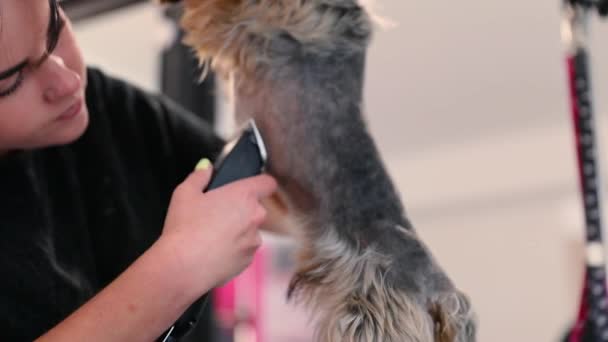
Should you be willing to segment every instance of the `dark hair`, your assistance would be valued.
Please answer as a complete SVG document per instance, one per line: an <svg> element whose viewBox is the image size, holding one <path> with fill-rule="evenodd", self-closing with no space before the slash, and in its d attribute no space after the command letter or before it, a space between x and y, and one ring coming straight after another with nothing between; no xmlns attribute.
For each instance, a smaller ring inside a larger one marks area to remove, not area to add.
<svg viewBox="0 0 608 342"><path fill-rule="evenodd" d="M50 17L48 30L47 35L47 52L52 52L55 48L59 39L60 34L63 27L65 23L60 13L60 8L57 0L49 0L50 13Z"/></svg>

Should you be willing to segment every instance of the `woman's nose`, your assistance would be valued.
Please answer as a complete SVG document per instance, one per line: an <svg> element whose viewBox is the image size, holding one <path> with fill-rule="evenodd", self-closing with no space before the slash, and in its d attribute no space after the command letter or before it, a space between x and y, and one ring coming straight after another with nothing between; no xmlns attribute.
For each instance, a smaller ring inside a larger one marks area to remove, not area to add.
<svg viewBox="0 0 608 342"><path fill-rule="evenodd" d="M51 55L45 62L46 66L43 66L45 74L45 82L44 97L45 101L52 103L74 95L81 87L81 83L82 81L80 75L66 66L63 59L59 56Z"/></svg>

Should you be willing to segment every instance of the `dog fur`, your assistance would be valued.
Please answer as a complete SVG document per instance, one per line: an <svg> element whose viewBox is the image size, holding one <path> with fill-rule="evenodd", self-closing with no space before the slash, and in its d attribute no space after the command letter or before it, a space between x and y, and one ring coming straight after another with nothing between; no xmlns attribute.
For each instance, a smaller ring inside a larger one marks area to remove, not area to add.
<svg viewBox="0 0 608 342"><path fill-rule="evenodd" d="M455 287L416 233L407 218L398 194L386 170L365 122L362 106L365 59L373 28L369 11L356 0L184 0L184 13L181 23L187 34L185 42L195 50L201 63L207 63L217 74L233 80L235 109L239 121L254 117L269 149L268 172L276 177L281 187L288 216L299 224L296 231L301 246L296 273L289 287L288 296L306 303L316 318L315 340L321 342L422 342L475 342L476 320L469 298Z"/></svg>

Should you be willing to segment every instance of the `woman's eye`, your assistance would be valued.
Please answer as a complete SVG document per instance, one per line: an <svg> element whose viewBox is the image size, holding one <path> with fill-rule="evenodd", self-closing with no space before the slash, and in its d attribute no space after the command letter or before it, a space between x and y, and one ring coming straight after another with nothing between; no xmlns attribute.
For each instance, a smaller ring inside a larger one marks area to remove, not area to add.
<svg viewBox="0 0 608 342"><path fill-rule="evenodd" d="M0 97L4 97L9 95L13 93L18 89L21 84L23 80L23 70L21 70L7 78L0 80Z"/></svg>

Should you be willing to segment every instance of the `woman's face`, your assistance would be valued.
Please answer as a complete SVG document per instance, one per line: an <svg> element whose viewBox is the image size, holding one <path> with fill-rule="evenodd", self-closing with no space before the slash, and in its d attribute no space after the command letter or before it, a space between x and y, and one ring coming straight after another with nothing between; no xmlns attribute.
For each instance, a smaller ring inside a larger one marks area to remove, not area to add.
<svg viewBox="0 0 608 342"><path fill-rule="evenodd" d="M86 79L85 66L70 25L63 13L59 13L59 18L52 12L48 0L0 0L0 154L17 149L28 149L68 143L80 137L88 125L88 112L84 98ZM57 44L52 44L55 36ZM55 21L59 25L52 25Z"/></svg>

